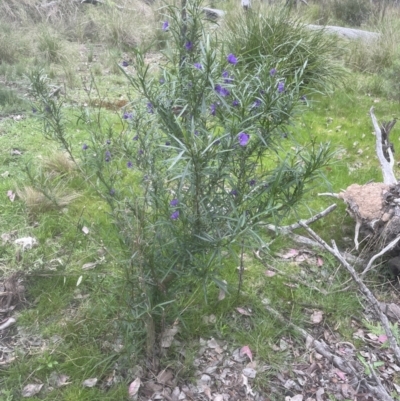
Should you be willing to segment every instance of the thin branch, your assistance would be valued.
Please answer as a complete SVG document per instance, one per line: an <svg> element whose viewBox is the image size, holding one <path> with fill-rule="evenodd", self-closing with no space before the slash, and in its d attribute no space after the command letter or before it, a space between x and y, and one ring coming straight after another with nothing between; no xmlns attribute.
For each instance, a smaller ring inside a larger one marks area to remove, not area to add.
<svg viewBox="0 0 400 401"><path fill-rule="evenodd" d="M387 391L382 385L380 380L375 376L373 376L378 386L373 386L366 381L351 363L332 353L327 345L324 341L320 341L316 339L303 329L299 327L292 322L286 319L277 311L267 304L265 308L276 318L284 324L291 327L305 339L307 343L311 343L317 352L326 358L336 367L342 371L352 376L364 384L365 387L381 401L394 401Z"/></svg>
<svg viewBox="0 0 400 401"><path fill-rule="evenodd" d="M318 193L318 196L328 196L333 197L339 199L340 199L339 194L335 193Z"/></svg>
<svg viewBox="0 0 400 401"><path fill-rule="evenodd" d="M397 183L397 180L394 175L393 170L391 163L387 161L384 155L382 145L382 132L377 120L374 114L374 108L371 106L370 113L376 136L376 152L381 168L383 176L383 182L388 185L393 185ZM390 160L393 156L391 155Z"/></svg>
<svg viewBox="0 0 400 401"><path fill-rule="evenodd" d="M400 348L392 331L387 316L382 311L378 301L359 276L354 269L345 259L338 249L334 240L332 240L332 248L310 228L304 223L300 221L300 223L314 239L323 245L325 249L338 259L340 262L347 270L358 285L361 292L366 298L372 306L382 325L388 338L390 346L393 350L396 360L400 365Z"/></svg>
<svg viewBox="0 0 400 401"><path fill-rule="evenodd" d="M394 248L400 240L400 235L399 235L384 248L378 253L371 258L363 272L362 272L360 276L363 277L372 267L373 262L378 258L381 256L382 256L387 252Z"/></svg>
<svg viewBox="0 0 400 401"><path fill-rule="evenodd" d="M275 232L278 234L283 234L283 235L291 233L293 230L301 227L301 223L294 223L294 224L286 226L280 227L270 224L266 225L266 227L270 230ZM306 224L310 224L320 219L333 211L337 206L336 204L333 204L323 211L319 213L304 221Z"/></svg>

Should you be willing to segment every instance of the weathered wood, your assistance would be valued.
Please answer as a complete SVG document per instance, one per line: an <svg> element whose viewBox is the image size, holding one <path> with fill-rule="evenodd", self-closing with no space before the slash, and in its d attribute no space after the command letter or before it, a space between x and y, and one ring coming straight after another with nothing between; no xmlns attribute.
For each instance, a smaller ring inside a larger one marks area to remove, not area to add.
<svg viewBox="0 0 400 401"><path fill-rule="evenodd" d="M356 40L358 39L366 41L376 40L379 39L380 35L379 33L350 28L335 26L324 26L307 24L306 27L313 30L324 30L325 32L335 34L343 38L352 40Z"/></svg>

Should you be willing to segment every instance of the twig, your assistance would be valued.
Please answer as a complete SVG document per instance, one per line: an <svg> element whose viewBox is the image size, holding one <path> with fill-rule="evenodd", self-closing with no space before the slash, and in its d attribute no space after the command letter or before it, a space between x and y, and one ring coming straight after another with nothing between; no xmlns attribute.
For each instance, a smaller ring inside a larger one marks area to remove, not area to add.
<svg viewBox="0 0 400 401"><path fill-rule="evenodd" d="M358 286L362 294L365 296L372 306L382 325L388 338L390 346L393 350L396 360L400 365L400 348L392 331L387 316L382 311L378 301L359 276L354 269L345 259L338 249L334 240L332 240L332 248L310 228L304 223L300 221L300 223L314 239L321 243L327 251L337 258L340 262L348 271Z"/></svg>
<svg viewBox="0 0 400 401"><path fill-rule="evenodd" d="M318 193L318 196L328 196L336 198L340 199L339 194L335 193Z"/></svg>
<svg viewBox="0 0 400 401"><path fill-rule="evenodd" d="M371 258L363 272L362 272L360 276L363 277L372 267L373 262L378 258L383 255L387 252L394 248L400 240L400 235L399 235L384 248L378 253Z"/></svg>
<svg viewBox="0 0 400 401"><path fill-rule="evenodd" d="M295 229L299 228L302 226L298 223L294 223L294 224L286 226L280 227L270 224L265 225L268 229L280 234L284 234L284 235L289 233ZM335 204L333 204L323 211L317 214L306 220L305 221L306 224L310 224L324 217L335 209L338 206Z"/></svg>
<svg viewBox="0 0 400 401"><path fill-rule="evenodd" d="M371 106L370 113L376 136L376 152L378 157L382 172L383 176L383 182L388 185L393 185L397 183L397 180L394 175L393 170L391 163L387 161L384 155L382 145L382 132L379 125L377 120L374 114L374 108ZM390 160L394 157L391 155Z"/></svg>
<svg viewBox="0 0 400 401"><path fill-rule="evenodd" d="M276 318L284 324L291 327L304 338L307 342L311 342L316 351L327 359L335 366L342 371L356 378L358 381L363 382L364 386L381 401L394 401L385 388L381 384L380 379L376 380L378 386L372 386L362 377L360 377L360 373L350 363L338 356L332 353L327 345L324 341L320 341L316 339L303 329L294 324L293 322L286 319L277 311L267 304L265 308Z"/></svg>

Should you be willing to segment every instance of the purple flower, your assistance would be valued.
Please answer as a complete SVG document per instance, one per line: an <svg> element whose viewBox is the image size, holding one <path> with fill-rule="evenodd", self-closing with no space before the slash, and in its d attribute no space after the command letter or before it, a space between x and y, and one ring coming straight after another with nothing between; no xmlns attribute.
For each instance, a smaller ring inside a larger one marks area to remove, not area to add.
<svg viewBox="0 0 400 401"><path fill-rule="evenodd" d="M141 155L145 152L141 149L139 149L138 154Z"/></svg>
<svg viewBox="0 0 400 401"><path fill-rule="evenodd" d="M164 78L160 78L159 80L160 84L164 84L165 83L165 79Z"/></svg>
<svg viewBox="0 0 400 401"><path fill-rule="evenodd" d="M166 146L170 146L172 144L168 141L166 142L165 143Z"/></svg>
<svg viewBox="0 0 400 401"><path fill-rule="evenodd" d="M163 31L167 31L169 27L169 23L166 19L166 21L164 21L162 25L162 29Z"/></svg>
<svg viewBox="0 0 400 401"><path fill-rule="evenodd" d="M219 145L221 142L218 138L214 143L214 145Z"/></svg>
<svg viewBox="0 0 400 401"><path fill-rule="evenodd" d="M152 114L154 113L154 109L152 103L150 102L148 102L146 106L147 108L148 113Z"/></svg>
<svg viewBox="0 0 400 401"><path fill-rule="evenodd" d="M203 68L202 64L200 63L194 63L194 67L197 69L202 70Z"/></svg>
<svg viewBox="0 0 400 401"><path fill-rule="evenodd" d="M105 161L108 162L111 160L111 155L110 151L107 150L105 153Z"/></svg>
<svg viewBox="0 0 400 401"><path fill-rule="evenodd" d="M261 105L261 101L260 99L256 99L252 106L253 108L257 108Z"/></svg>
<svg viewBox="0 0 400 401"><path fill-rule="evenodd" d="M82 150L87 150L88 148L88 146L85 142L82 146Z"/></svg>
<svg viewBox="0 0 400 401"><path fill-rule="evenodd" d="M124 60L122 63L123 68L124 67L128 67L129 65L129 63L128 62Z"/></svg>
<svg viewBox="0 0 400 401"><path fill-rule="evenodd" d="M303 103L307 104L307 99L305 95L302 95L300 98L300 99Z"/></svg>
<svg viewBox="0 0 400 401"><path fill-rule="evenodd" d="M115 189L111 188L113 189L110 189L110 195L112 195L112 197L115 193Z"/></svg>
<svg viewBox="0 0 400 401"><path fill-rule="evenodd" d="M228 84L234 83L232 82L234 81L232 77L233 76L230 76L229 72L225 70L224 70L222 74L223 79L224 77L224 82Z"/></svg>
<svg viewBox="0 0 400 401"><path fill-rule="evenodd" d="M173 212L170 217L173 221L174 220L178 219L179 215L179 211L177 210Z"/></svg>
<svg viewBox="0 0 400 401"><path fill-rule="evenodd" d="M133 117L133 113L131 113L125 112L123 115L123 119L128 120L128 119L132 119Z"/></svg>
<svg viewBox="0 0 400 401"><path fill-rule="evenodd" d="M239 102L236 98L232 103L232 106L236 107L239 106Z"/></svg>
<svg viewBox="0 0 400 401"><path fill-rule="evenodd" d="M197 130L195 130L194 133L195 136L198 136L199 135L199 131Z"/></svg>
<svg viewBox="0 0 400 401"><path fill-rule="evenodd" d="M37 110L34 106L32 109L32 113L37 113Z"/></svg>
<svg viewBox="0 0 400 401"><path fill-rule="evenodd" d="M234 196L237 196L238 194L237 190L235 189L234 189L230 191L230 194Z"/></svg>
<svg viewBox="0 0 400 401"><path fill-rule="evenodd" d="M225 97L229 95L230 94L229 90L221 86L222 85L217 84L214 89L215 89L215 90L220 96Z"/></svg>
<svg viewBox="0 0 400 401"><path fill-rule="evenodd" d="M278 84L277 88L279 93L283 93L285 89L285 85L283 81L280 81Z"/></svg>
<svg viewBox="0 0 400 401"><path fill-rule="evenodd" d="M127 167L130 168L134 167L133 166L133 163L130 161L127 162Z"/></svg>
<svg viewBox="0 0 400 401"><path fill-rule="evenodd" d="M185 47L186 51L190 51L193 50L193 43L191 41L187 41L185 44Z"/></svg>
<svg viewBox="0 0 400 401"><path fill-rule="evenodd" d="M137 141L138 141L138 135L136 135L136 136L132 138L132 140Z"/></svg>
<svg viewBox="0 0 400 401"><path fill-rule="evenodd" d="M210 106L210 109L211 115L215 116L216 114L217 105L216 103L212 103Z"/></svg>
<svg viewBox="0 0 400 401"><path fill-rule="evenodd" d="M108 140L107 139L106 144L110 145L108 144L111 144L111 140Z"/></svg>
<svg viewBox="0 0 400 401"><path fill-rule="evenodd" d="M238 134L238 138L240 146L246 146L250 138L250 137L247 133L243 132L241 132Z"/></svg>
<svg viewBox="0 0 400 401"><path fill-rule="evenodd" d="M230 53L227 57L227 61L231 64L236 65L238 61L235 55L231 53L231 55Z"/></svg>
<svg viewBox="0 0 400 401"><path fill-rule="evenodd" d="M174 199L170 201L170 206L175 207L178 205L179 201L178 199Z"/></svg>
<svg viewBox="0 0 400 401"><path fill-rule="evenodd" d="M252 179L249 181L249 186L254 186L256 184L256 180Z"/></svg>
<svg viewBox="0 0 400 401"><path fill-rule="evenodd" d="M272 77L275 76L275 75L277 72L278 71L274 68L272 68L269 73L270 73L271 78Z"/></svg>

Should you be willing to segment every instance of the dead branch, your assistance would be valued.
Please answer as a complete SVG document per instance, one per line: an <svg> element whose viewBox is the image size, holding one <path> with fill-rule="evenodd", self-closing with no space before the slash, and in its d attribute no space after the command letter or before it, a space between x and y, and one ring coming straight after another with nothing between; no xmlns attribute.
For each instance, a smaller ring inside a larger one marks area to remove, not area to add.
<svg viewBox="0 0 400 401"><path fill-rule="evenodd" d="M390 242L387 246L378 253L371 258L366 267L363 271L360 276L363 277L372 267L374 261L378 258L382 256L386 253L391 250L396 246L400 239L400 235L398 235L394 240Z"/></svg>
<svg viewBox="0 0 400 401"><path fill-rule="evenodd" d="M322 340L320 341L316 339L303 329L294 324L293 322L286 319L277 311L267 304L265 308L276 318L284 324L291 327L306 340L306 342L311 344L319 354L323 355L326 358L336 367L342 371L350 375L354 378L352 384L356 385L357 383L354 379L363 384L375 397L381 401L394 401L392 397L388 393L381 383L380 379L373 375L374 378L377 385L373 386L366 381L362 375L363 369L356 360L350 361L350 362L332 353L326 343ZM358 370L353 366L358 366L360 370Z"/></svg>
<svg viewBox="0 0 400 401"><path fill-rule="evenodd" d="M321 196L328 196L336 198L337 198L341 199L340 198L339 194L335 193L319 193L316 195Z"/></svg>
<svg viewBox="0 0 400 401"><path fill-rule="evenodd" d="M270 224L266 225L266 227L270 230L275 232L278 234L283 234L283 235L291 233L293 230L301 227L301 223L294 223L294 224L286 226L280 227ZM335 204L333 204L323 211L317 214L306 220L305 221L306 224L310 224L324 217L335 209L338 206Z"/></svg>
<svg viewBox="0 0 400 401"><path fill-rule="evenodd" d="M374 109L375 108L371 107L370 114L374 128L376 137L376 151L380 164L383 176L383 182L388 185L393 185L397 183L397 180L394 175L393 171L393 167L394 161L392 153L389 146L388 150L390 161L386 160L384 153L383 147L382 132L377 120L374 114Z"/></svg>
<svg viewBox="0 0 400 401"><path fill-rule="evenodd" d="M300 221L300 225L307 230L308 233L317 241L323 245L325 249L338 259L341 264L345 267L357 284L361 292L366 298L372 306L382 325L388 338L390 346L394 353L397 363L400 363L400 348L392 331L387 316L382 311L378 301L353 268L345 259L338 249L334 240L332 240L332 248L309 227L304 222Z"/></svg>

